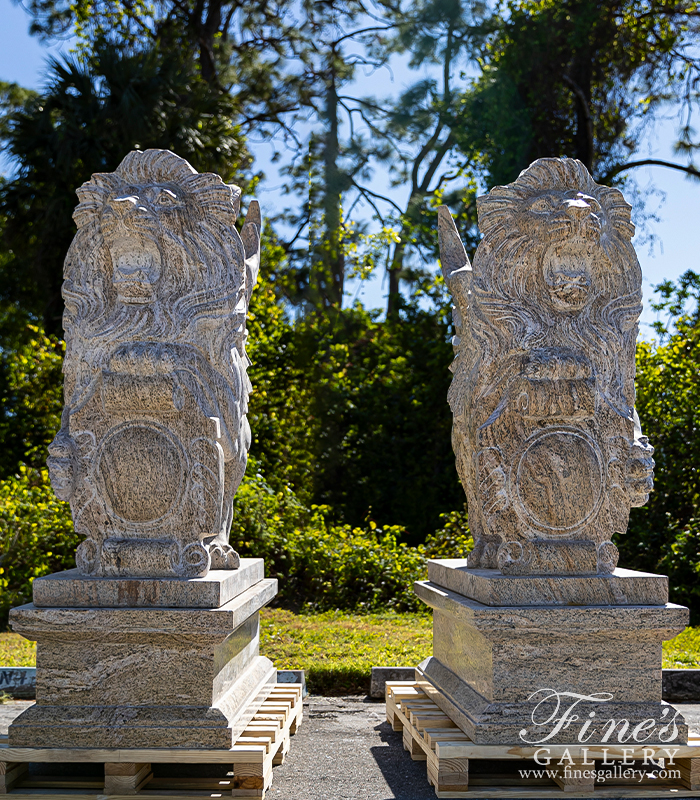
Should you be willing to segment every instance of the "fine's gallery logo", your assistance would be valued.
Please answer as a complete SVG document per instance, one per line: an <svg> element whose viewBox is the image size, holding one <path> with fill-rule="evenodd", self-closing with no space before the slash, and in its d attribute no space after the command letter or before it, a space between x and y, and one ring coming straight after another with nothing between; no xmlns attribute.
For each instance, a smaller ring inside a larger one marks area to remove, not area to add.
<svg viewBox="0 0 700 800"><path fill-rule="evenodd" d="M657 780L681 780L681 771L677 768L674 759L680 748L642 748L642 753L635 753L635 748L623 748L609 760L609 748L598 748L599 752L589 759L589 748L584 747L574 756L571 751L577 748L565 748L563 753L553 754L550 747L538 749L534 754L533 758L538 767L519 770L520 777L524 779L540 778L561 779L568 781L593 781L600 784L612 779L635 781L639 783Z"/></svg>
<svg viewBox="0 0 700 800"><path fill-rule="evenodd" d="M605 705L614 699L612 694L603 692L588 695L571 692L562 692L552 689L539 689L528 697L528 703L536 702L531 714L532 729L524 728L519 732L520 739L527 744L541 744L555 740L562 731L572 728L572 733L577 731L575 738L581 744L589 742L606 743L641 744L648 741L667 743L674 742L679 734L676 722L679 712L671 706L660 706L658 719L653 717L633 722L624 718L616 719L607 714ZM590 704L601 705L599 709L591 709ZM575 737L568 735L567 740Z"/></svg>

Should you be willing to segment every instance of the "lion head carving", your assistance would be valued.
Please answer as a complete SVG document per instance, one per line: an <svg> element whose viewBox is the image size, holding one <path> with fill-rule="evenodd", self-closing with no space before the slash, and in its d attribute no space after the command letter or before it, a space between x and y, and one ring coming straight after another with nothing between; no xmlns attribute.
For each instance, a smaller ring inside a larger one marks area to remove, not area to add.
<svg viewBox="0 0 700 800"><path fill-rule="evenodd" d="M91 574L204 575L211 564L226 569L238 560L228 544L233 498L244 472L251 437L246 418L249 385L245 350L247 309L259 266L260 216L257 203L251 203L240 235L235 226L240 204L240 188L225 184L218 175L197 173L187 161L166 150L148 150L127 155L114 173L96 174L76 191L80 201L73 215L78 229L65 261L64 280L66 352L63 425L50 449L51 479L60 497L70 500L76 529L88 537L77 553L78 567Z"/></svg>
<svg viewBox="0 0 700 800"><path fill-rule="evenodd" d="M168 151L148 150L131 152L113 173L97 173L77 190L80 202L73 215L79 229L68 253L64 269L64 326L67 341L81 344L82 355L96 369L105 355L105 342L132 337L183 342L202 342L200 332L216 329L208 347L210 357L222 369L230 365L232 347L243 353L245 309L256 279L259 257L255 232L247 252L243 239L251 235L250 229L239 235L234 225L240 208L240 188L225 184L217 174L197 173L187 161ZM248 210L248 222L260 225L256 203ZM66 357L71 364L72 351Z"/></svg>
<svg viewBox="0 0 700 800"><path fill-rule="evenodd" d="M519 571L554 569L551 543L541 549L546 563L539 563L535 541L569 542L562 563L588 558L585 569L610 570L611 533L626 531L629 506L643 504L651 487L651 450L634 421L634 353L641 302L641 271L630 240L634 232L629 207L618 189L596 185L584 165L574 159L539 159L508 186L497 187L477 201L482 239L471 268L448 211L440 210L441 268L456 301L455 377L448 397L454 414L453 440L460 476L467 493L476 546L470 565ZM620 465L631 461L637 462L627 475Z"/></svg>

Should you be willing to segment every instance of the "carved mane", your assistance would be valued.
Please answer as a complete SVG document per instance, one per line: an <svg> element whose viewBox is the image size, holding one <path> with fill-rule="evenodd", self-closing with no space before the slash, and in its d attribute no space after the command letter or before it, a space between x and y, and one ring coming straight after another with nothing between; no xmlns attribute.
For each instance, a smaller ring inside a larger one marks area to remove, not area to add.
<svg viewBox="0 0 700 800"><path fill-rule="evenodd" d="M245 310L256 279L257 259L246 259L246 249L235 225L240 206L240 188L225 184L219 176L211 173L198 174L187 161L167 150L131 151L113 173L97 173L77 190L80 202L73 214L78 230L65 260L63 296L65 301L64 328L69 345L64 370L66 377L65 395L67 401L89 383L93 374L102 367L109 340L142 339L192 344L202 337L194 335L198 329L209 327L214 331L207 356L216 370L244 380L244 371L231 361L245 361ZM108 199L130 188L155 184L177 188L185 198L185 212L194 231L180 236L179 231L169 230L162 235L165 263L156 302L151 308L118 304L111 278L113 263L103 233L103 213ZM80 364L73 352L81 354Z"/></svg>
<svg viewBox="0 0 700 800"><path fill-rule="evenodd" d="M632 352L636 341L638 316L641 311L641 270L631 243L634 227L630 219L631 208L617 189L596 185L583 164L576 159L539 159L509 185L496 187L487 195L478 198L479 226L484 236L476 252L473 268L471 315L471 333L478 350L489 353L491 360L508 359L509 354L531 350L551 340L554 323L561 343L589 353L594 363L600 389L624 415L634 403L633 373L627 365L622 374L616 355L619 351ZM551 240L548 231L550 220L530 213L530 203L549 192L582 192L600 203L602 227L596 262L595 298L582 312L568 317L547 312L546 305L538 301L544 294L541 260ZM468 369L475 367L474 360L465 353L464 366ZM473 400L488 392L490 387L482 386ZM634 362L626 357L624 365Z"/></svg>

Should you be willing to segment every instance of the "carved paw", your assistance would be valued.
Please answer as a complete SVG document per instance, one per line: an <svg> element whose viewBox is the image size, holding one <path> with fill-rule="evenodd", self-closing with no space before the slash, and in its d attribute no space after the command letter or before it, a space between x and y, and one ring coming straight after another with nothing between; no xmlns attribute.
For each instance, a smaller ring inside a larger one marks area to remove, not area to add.
<svg viewBox="0 0 700 800"><path fill-rule="evenodd" d="M625 465L625 481L631 506L636 507L645 505L648 500L649 494L653 489L653 474L655 463L652 457L654 448L648 444L646 437L639 437L630 446L630 453Z"/></svg>
<svg viewBox="0 0 700 800"><path fill-rule="evenodd" d="M77 482L76 477L78 471L77 460L77 449L74 441L66 431L60 431L49 447L49 454L47 462L51 484L55 494L60 500L69 501L73 496Z"/></svg>
<svg viewBox="0 0 700 800"><path fill-rule="evenodd" d="M229 570L238 569L240 566L240 555L228 544L213 544L208 546L211 560L211 569L215 570L220 569Z"/></svg>
<svg viewBox="0 0 700 800"><path fill-rule="evenodd" d="M616 568L619 558L619 552L616 546L611 541L606 541L597 546L597 561L598 573L607 574L611 574Z"/></svg>
<svg viewBox="0 0 700 800"><path fill-rule="evenodd" d="M477 541L473 550L467 555L467 567L471 569L481 569L481 558L483 554L484 544L482 541Z"/></svg>
<svg viewBox="0 0 700 800"><path fill-rule="evenodd" d="M467 567L477 569L498 569L497 556L502 540L500 536L483 536L476 538L475 547L468 556L467 561Z"/></svg>
<svg viewBox="0 0 700 800"><path fill-rule="evenodd" d="M91 575L96 574L99 568L99 564L100 546L94 539L88 538L81 543L78 547L75 555L76 565L80 574L85 575Z"/></svg>

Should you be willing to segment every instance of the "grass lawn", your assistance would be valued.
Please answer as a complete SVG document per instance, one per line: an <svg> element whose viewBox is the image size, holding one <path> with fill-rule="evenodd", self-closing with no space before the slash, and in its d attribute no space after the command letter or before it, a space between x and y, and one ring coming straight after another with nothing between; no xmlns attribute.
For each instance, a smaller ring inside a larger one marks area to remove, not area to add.
<svg viewBox="0 0 700 800"><path fill-rule="evenodd" d="M309 615L297 615L281 609L266 609L262 614L261 653L271 659L279 669L302 668L306 670L307 687L311 693L333 695L369 693L371 666L414 666L431 654L432 642L432 617L426 614L384 614L354 615L337 612Z"/></svg>
<svg viewBox="0 0 700 800"><path fill-rule="evenodd" d="M700 626L696 627L690 627L670 641L663 643L663 668L700 668Z"/></svg>
<svg viewBox="0 0 700 800"><path fill-rule="evenodd" d="M261 615L261 653L269 658L281 669L292 668L305 669L310 693L335 695L368 693L371 666L413 666L431 654L432 636L431 617L427 615L390 613L386 614L353 615L337 612L318 614L296 614L282 609L264 609ZM690 628L663 645L663 667L668 668L700 668L700 627ZM0 632L0 665L31 666L35 664L35 645L16 634Z"/></svg>
<svg viewBox="0 0 700 800"><path fill-rule="evenodd" d="M11 633L0 633L0 665L5 666L35 666L36 656L36 645L17 634Z"/></svg>

